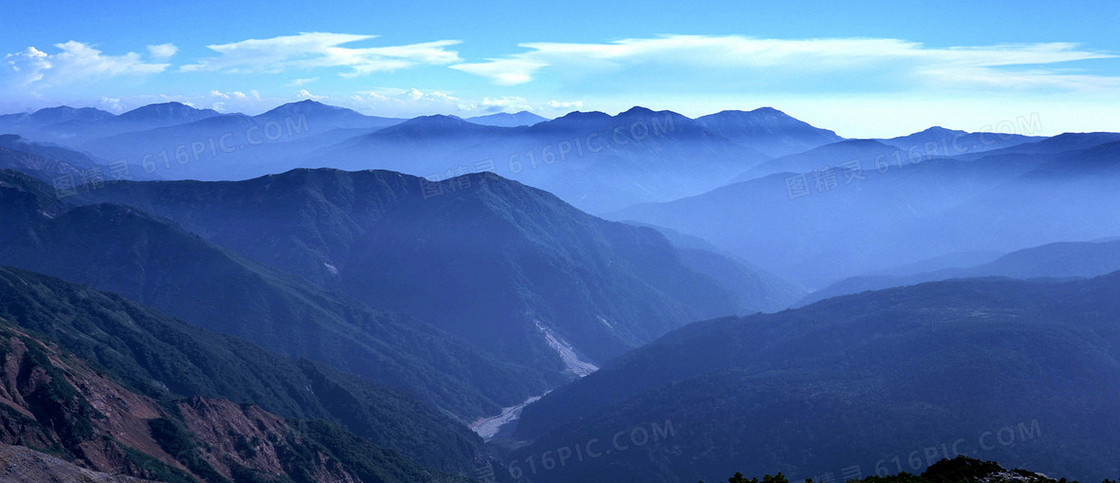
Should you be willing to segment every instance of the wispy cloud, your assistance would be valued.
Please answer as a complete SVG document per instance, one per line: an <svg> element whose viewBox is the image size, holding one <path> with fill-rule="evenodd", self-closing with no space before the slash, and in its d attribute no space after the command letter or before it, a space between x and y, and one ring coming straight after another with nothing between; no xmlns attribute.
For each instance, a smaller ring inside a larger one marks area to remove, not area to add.
<svg viewBox="0 0 1120 483"><path fill-rule="evenodd" d="M478 103L480 108L486 112L492 113L503 112L515 112L525 110L533 110L534 106L529 101L522 97L518 96L502 96L498 97L485 97Z"/></svg>
<svg viewBox="0 0 1120 483"><path fill-rule="evenodd" d="M343 76L356 76L382 71L392 71L422 65L446 65L462 61L456 52L447 48L459 44L458 40L445 40L405 45L370 47L345 47L345 45L376 38L378 36L316 32L307 32L296 35L275 37L266 39L251 39L232 43L207 46L219 56L200 59L196 63L181 66L181 71L218 71L234 73L278 73L293 69L302 70L329 67L341 67L350 69Z"/></svg>
<svg viewBox="0 0 1120 483"><path fill-rule="evenodd" d="M150 56L155 59L167 59L175 55L178 51L178 47L171 43L164 43L166 44L152 45L147 46Z"/></svg>
<svg viewBox="0 0 1120 483"><path fill-rule="evenodd" d="M121 55L106 55L101 51L87 44L75 41L69 41L53 45L59 52L48 53L35 47L28 47L22 51L5 55L3 69L0 75L10 86L35 89L127 75L147 75L162 72L170 66L165 63L152 63L144 61L138 53L131 52Z"/></svg>
<svg viewBox="0 0 1120 483"><path fill-rule="evenodd" d="M441 91L422 91L416 88L403 89L399 88L380 88L375 90L355 94L350 97L351 105L367 108L380 108L395 112L404 111L429 113L434 112L447 112L467 110L473 108L473 103L467 102L451 94Z"/></svg>
<svg viewBox="0 0 1120 483"><path fill-rule="evenodd" d="M550 100L547 105L550 109L559 110L566 112L567 110L578 109L582 108L584 104L583 101L566 101Z"/></svg>
<svg viewBox="0 0 1120 483"><path fill-rule="evenodd" d="M319 77L314 77L312 78L297 78L287 84L290 86L296 86L296 87L305 85L317 81Z"/></svg>
<svg viewBox="0 0 1120 483"><path fill-rule="evenodd" d="M471 97L445 91L410 88L405 89L385 87L357 93L345 98L333 98L332 100L352 109L384 116L409 117L432 114L453 114L466 117L504 112L514 112L526 110L543 115L557 115L566 113L583 106L583 101L540 101L514 95Z"/></svg>
<svg viewBox="0 0 1120 483"><path fill-rule="evenodd" d="M818 76L822 74L864 72L910 86L938 86L1077 89L1120 86L1120 78L1072 73L1047 67L1057 64L1083 60L1114 58L1113 54L1082 49L1071 43L1009 44L936 48L898 39L854 38L796 39L766 39L738 36L667 35L653 38L637 38L605 43L525 43L519 45L529 51L479 62L453 64L451 68L488 78L498 85L525 84L546 73L572 77L572 72L590 75L652 68L659 75L667 74L665 69L687 78L736 75ZM819 82L827 90L828 82Z"/></svg>
<svg viewBox="0 0 1120 483"><path fill-rule="evenodd" d="M248 94L238 91L223 92L218 90L212 90L208 93L210 97L229 100L230 99L242 100L255 99L259 100L261 98L259 92L252 90Z"/></svg>
<svg viewBox="0 0 1120 483"><path fill-rule="evenodd" d="M300 99L309 99L318 101L319 100L327 99L329 96L320 95L316 95L312 93L306 89L302 89L297 93L296 97Z"/></svg>

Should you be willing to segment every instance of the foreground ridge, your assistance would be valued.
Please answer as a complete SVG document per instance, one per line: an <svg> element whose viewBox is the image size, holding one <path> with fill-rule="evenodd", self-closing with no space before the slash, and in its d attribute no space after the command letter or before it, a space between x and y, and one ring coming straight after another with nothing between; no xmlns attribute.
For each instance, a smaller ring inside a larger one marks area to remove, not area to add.
<svg viewBox="0 0 1120 483"><path fill-rule="evenodd" d="M1021 469L1005 469L995 461L984 461L960 455L952 459L944 459L932 465L919 475L915 475L905 472L887 476L872 476L850 481L864 483L940 483L959 482L982 483L1068 483L1066 478L1054 479L1042 474ZM727 479L729 483L760 483L758 478L746 478L740 472ZM786 483L790 481L780 472L776 475L765 475L761 481L765 483ZM1115 483L1115 480L1104 480L1104 483ZM812 483L813 479L807 479L805 483Z"/></svg>

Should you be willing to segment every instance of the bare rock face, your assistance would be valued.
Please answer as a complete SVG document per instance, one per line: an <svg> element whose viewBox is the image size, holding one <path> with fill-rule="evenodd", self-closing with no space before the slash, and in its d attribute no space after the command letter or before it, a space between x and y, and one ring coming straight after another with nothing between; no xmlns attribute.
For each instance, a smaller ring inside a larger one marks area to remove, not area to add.
<svg viewBox="0 0 1120 483"><path fill-rule="evenodd" d="M137 465L128 455L129 449L145 454L173 468L183 469L151 436L147 421L159 416L162 410L150 399L136 394L99 374L80 361L18 330L0 327L0 402L6 411L0 412L0 443L23 446L69 457L79 464L95 471L109 473L127 473L138 470Z"/></svg>
<svg viewBox="0 0 1120 483"><path fill-rule="evenodd" d="M985 461L958 455L956 458L942 460L931 466L922 474L923 478L933 481L963 481L981 483L1056 483L1057 481L1042 474L1020 469L1006 469L994 461Z"/></svg>
<svg viewBox="0 0 1120 483"><path fill-rule="evenodd" d="M224 399L197 396L175 402L173 410L166 409L150 398L134 392L104 376L74 356L0 321L0 481L140 481L144 478L161 479L171 475L202 480L238 478L243 475L267 475L286 480L295 470L317 481L359 481L342 464L305 439L282 418L252 405L239 405Z"/></svg>
<svg viewBox="0 0 1120 483"><path fill-rule="evenodd" d="M203 457L214 469L226 477L233 478L234 467L247 468L262 473L279 476L285 475L289 471L287 461L302 439L282 418L251 405L239 405L227 400L195 396L178 402L177 407L188 429L207 450ZM315 452L313 473L315 481L328 481L349 482L355 480L340 464L321 452Z"/></svg>
<svg viewBox="0 0 1120 483"><path fill-rule="evenodd" d="M122 475L115 475L91 470L53 456L21 446L0 444L0 481L70 482L75 481L98 483L138 483L150 481Z"/></svg>

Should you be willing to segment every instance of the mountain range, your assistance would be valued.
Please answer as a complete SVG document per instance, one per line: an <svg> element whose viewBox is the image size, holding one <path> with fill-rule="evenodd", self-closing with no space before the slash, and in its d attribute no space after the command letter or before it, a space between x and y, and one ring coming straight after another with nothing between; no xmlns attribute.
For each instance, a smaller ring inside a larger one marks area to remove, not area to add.
<svg viewBox="0 0 1120 483"><path fill-rule="evenodd" d="M972 266L948 268L905 274L895 274L865 275L842 280L830 286L810 294L799 303L806 304L838 296L865 291L916 284L924 282L963 278L1007 277L1022 279L1048 278L1053 279L1090 278L1120 270L1120 240L1095 242L1061 242L1015 251L1001 256L990 261Z"/></svg>
<svg viewBox="0 0 1120 483"><path fill-rule="evenodd" d="M413 314L506 360L560 373L566 370L541 328L547 328L592 361L604 361L691 320L741 311L730 292L709 277L690 271L671 244L655 230L608 222L582 213L552 195L491 174L467 175L440 184L441 194L428 193L426 180L388 171L299 170L236 183L169 182L165 183L111 183L91 193L90 200L128 205L168 219L222 247L338 291L374 307ZM789 295L760 286L759 294L788 304Z"/></svg>
<svg viewBox="0 0 1120 483"><path fill-rule="evenodd" d="M769 107L764 107L750 111L729 110L696 118L696 122L713 132L741 145L748 146L774 157L778 157L805 151L823 145L844 140L831 130L817 128L787 115L779 110Z"/></svg>
<svg viewBox="0 0 1120 483"><path fill-rule="evenodd" d="M972 251L1007 252L1055 242L1093 240L1116 235L1116 190L1120 181L1116 169L1120 156L1116 144L1099 135L1062 135L1086 140L1070 152L1049 148L1059 137L968 156L892 160L877 167L866 166L883 153L902 153L877 141L844 142L784 158L790 170L727 185L710 192L665 203L641 204L607 215L609 219L630 220L667 227L709 241L772 272L814 290L842 279L947 254ZM863 165L843 166L846 159L859 159ZM816 157L833 150L843 155ZM852 157L861 152L868 154L860 159Z"/></svg>
<svg viewBox="0 0 1120 483"><path fill-rule="evenodd" d="M0 117L0 444L0 478L195 481L697 481L766 473L764 482L870 480L903 471L891 481L1055 481L1045 476L955 456L961 454L1088 481L1116 476L1119 319L1120 133L1070 133L1040 138L1032 125L1019 132L968 132L937 127L895 138L847 139L773 109L729 110L695 118L636 106L617 114L575 111L551 120L525 111L465 118L440 114L407 119L377 117L307 99L255 115L218 112L169 101L121 113L63 107Z"/></svg>
<svg viewBox="0 0 1120 483"><path fill-rule="evenodd" d="M507 113L503 112L492 114L467 118L466 121L476 124L506 127L530 126L549 119L524 110L514 113Z"/></svg>
<svg viewBox="0 0 1120 483"><path fill-rule="evenodd" d="M391 169L419 176L445 178L476 171L491 171L553 192L584 210L601 213L644 201L664 201L713 189L765 159L841 140L835 133L813 127L772 108L722 112L693 120L670 111L655 112L638 106L614 117L600 112L576 112L551 120L526 112L493 114L465 119L449 116L430 116L407 120L367 116L354 111L308 100L287 104L260 115L222 114L173 102L146 106L117 116L101 111L87 112L64 107L49 112L0 116L0 132L11 132L37 141L61 143L104 159L121 160L144 168L144 173L157 178L244 179L298 168ZM402 123L409 124L401 129L378 132Z"/></svg>
<svg viewBox="0 0 1120 483"><path fill-rule="evenodd" d="M469 420L549 388L562 380L559 375L550 378L504 363L473 345L404 314L384 313L218 247L166 221L126 206L107 204L71 207L33 198L13 205L36 211L13 210L12 235L0 249L0 262L65 278L124 295L211 330L240 336L260 345L291 356L319 360L374 381L417 393L424 399ZM0 191L0 200L19 199L46 190L30 179L11 176L6 189Z"/></svg>
<svg viewBox="0 0 1120 483"><path fill-rule="evenodd" d="M614 116L599 112L575 112L550 120L525 111L472 117L424 116L410 120L369 116L347 109L307 100L284 105L260 115L222 114L173 102L146 106L115 116L103 111L83 111L62 107L48 112L0 116L0 132L9 131L35 140L62 143L107 159L122 159L145 168L145 173L160 178L222 180L245 179L299 168L388 169L434 179L445 179L470 172L489 171L550 191L587 212L605 213L643 202L665 202L718 188L769 159L793 155L845 140L830 130L817 128L768 106L750 111L730 110L691 119L676 113L636 107ZM908 159L973 154L1010 147L1040 138L1002 133L973 133L933 128L912 135L878 141L903 151Z"/></svg>

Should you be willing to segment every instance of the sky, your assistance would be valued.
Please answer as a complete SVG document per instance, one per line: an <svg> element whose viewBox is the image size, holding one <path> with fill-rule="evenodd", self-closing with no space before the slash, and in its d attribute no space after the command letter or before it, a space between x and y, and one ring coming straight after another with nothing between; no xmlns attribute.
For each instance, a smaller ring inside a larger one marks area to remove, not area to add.
<svg viewBox="0 0 1120 483"><path fill-rule="evenodd" d="M808 2L695 1L533 2L259 2L46 2L5 0L0 12L0 112L19 112L60 105L96 107L118 113L150 103L176 101L224 112L259 113L286 102L311 99L389 118L445 113L466 116L529 110L551 118L575 110L617 113L635 105L676 111L693 117L727 109L749 110L767 105L847 137L891 137L937 125L967 131L1000 130L1041 136L1074 131L1120 131L1120 4L1104 1L929 2L925 1Z"/></svg>

